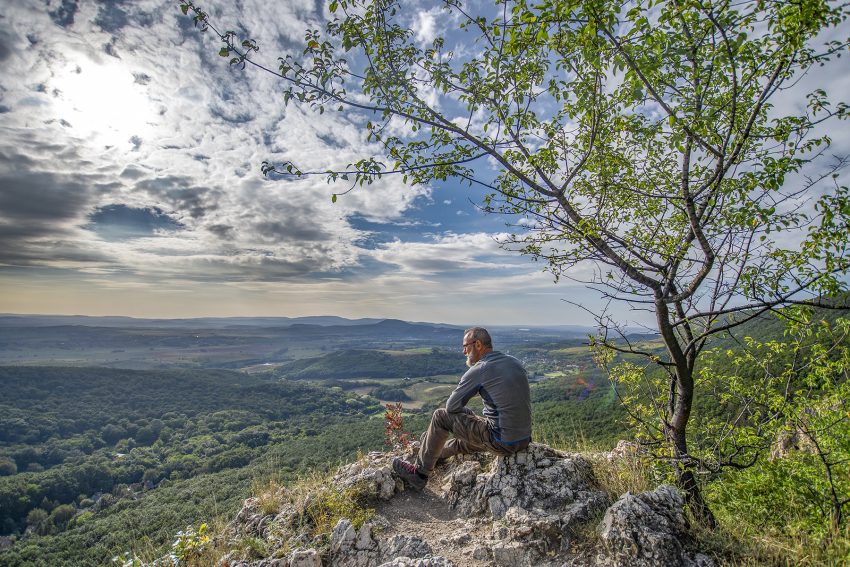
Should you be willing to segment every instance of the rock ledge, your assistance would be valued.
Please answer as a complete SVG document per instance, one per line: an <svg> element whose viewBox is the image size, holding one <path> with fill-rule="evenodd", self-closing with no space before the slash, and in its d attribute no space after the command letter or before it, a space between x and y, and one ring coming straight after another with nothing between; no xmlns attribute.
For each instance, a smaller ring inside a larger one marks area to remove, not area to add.
<svg viewBox="0 0 850 567"><path fill-rule="evenodd" d="M220 564L232 567L442 567L461 565L473 567L553 566L714 567L714 560L693 550L683 510L683 498L673 486L663 486L642 494L625 493L615 503L598 487L591 464L581 455L559 452L545 445L532 443L528 449L510 457L480 457L453 462L436 472L423 493L411 493L392 472L390 463L395 454L375 452L338 470L332 482L339 489L354 488L376 506L376 515L356 529L352 519L340 519L328 541L311 541L299 532L298 513L291 505L273 514L263 514L256 498L248 499L231 526L232 537L263 537L274 557L250 562L226 556ZM436 508L444 509L445 517L429 517Z"/></svg>

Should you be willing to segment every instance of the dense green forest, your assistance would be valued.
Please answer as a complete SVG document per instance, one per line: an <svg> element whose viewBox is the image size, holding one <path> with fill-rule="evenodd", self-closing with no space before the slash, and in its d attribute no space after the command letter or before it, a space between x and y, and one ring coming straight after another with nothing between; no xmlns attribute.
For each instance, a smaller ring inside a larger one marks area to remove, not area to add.
<svg viewBox="0 0 850 567"><path fill-rule="evenodd" d="M326 467L359 451L381 446L380 420L368 419L382 410L375 400L301 383L262 380L242 373L223 371L133 371L96 368L4 368L0 368L0 387L4 391L0 415L0 535L27 532L29 537L11 549L0 552L0 564L101 564L117 552L147 540L161 546L179 527L210 515L231 513L247 495L250 480L261 470L284 476L318 467Z"/></svg>

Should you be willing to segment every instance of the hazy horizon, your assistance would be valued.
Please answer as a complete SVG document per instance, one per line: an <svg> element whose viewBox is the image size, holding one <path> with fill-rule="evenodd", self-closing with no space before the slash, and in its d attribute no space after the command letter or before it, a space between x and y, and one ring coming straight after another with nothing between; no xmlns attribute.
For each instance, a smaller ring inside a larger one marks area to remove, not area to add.
<svg viewBox="0 0 850 567"><path fill-rule="evenodd" d="M250 320L277 319L295 321L314 319L318 320L327 319L338 319L351 322L366 321L370 322L397 321L413 324L447 326L462 328L481 325L476 322L464 322L456 323L444 321L414 320L401 319L393 317L372 317L350 318L328 313L317 315L295 316L267 316L263 315L249 316L228 316L224 317L214 316L184 317L136 317L118 314L106 315L88 315L76 313L69 314L55 313L30 313L0 312L0 318L75 318L98 319L129 319L135 321L162 321L166 322L202 320L237 320L246 319ZM589 329L595 327L591 325L580 325L567 323L547 325L519 323L504 325L488 325L494 328L501 327L518 328L552 328L556 327Z"/></svg>

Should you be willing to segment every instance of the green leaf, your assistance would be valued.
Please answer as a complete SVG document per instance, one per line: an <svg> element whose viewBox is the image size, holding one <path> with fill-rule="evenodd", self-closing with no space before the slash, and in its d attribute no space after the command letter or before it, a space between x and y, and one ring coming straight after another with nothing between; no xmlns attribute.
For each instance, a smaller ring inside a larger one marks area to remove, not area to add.
<svg viewBox="0 0 850 567"><path fill-rule="evenodd" d="M189 6L186 4L181 4L180 7L181 10L184 15L187 15L188 13Z"/></svg>
<svg viewBox="0 0 850 567"><path fill-rule="evenodd" d="M332 194L332 195L331 199L332 203L336 203L337 199L337 194Z"/></svg>
<svg viewBox="0 0 850 567"><path fill-rule="evenodd" d="M228 57L229 55L229 49L226 47L222 47L220 51L219 50L219 55L222 57Z"/></svg>

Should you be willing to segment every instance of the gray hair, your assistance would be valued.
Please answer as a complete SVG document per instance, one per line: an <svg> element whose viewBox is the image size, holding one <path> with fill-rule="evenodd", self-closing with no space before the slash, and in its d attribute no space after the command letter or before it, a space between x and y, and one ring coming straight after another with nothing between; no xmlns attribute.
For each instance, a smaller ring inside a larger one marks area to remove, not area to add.
<svg viewBox="0 0 850 567"><path fill-rule="evenodd" d="M474 341L481 341L484 347L489 348L493 348L491 337L489 333L485 328L481 327L473 327L468 329L464 332L464 336L471 335L471 339Z"/></svg>

